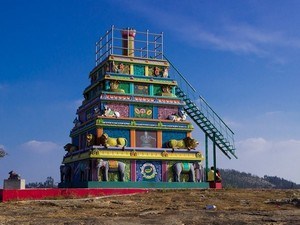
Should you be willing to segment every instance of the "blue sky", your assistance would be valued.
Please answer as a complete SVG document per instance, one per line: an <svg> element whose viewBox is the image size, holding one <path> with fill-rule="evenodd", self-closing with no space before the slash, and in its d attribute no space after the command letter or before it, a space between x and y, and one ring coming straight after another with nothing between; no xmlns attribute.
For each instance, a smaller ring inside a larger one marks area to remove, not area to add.
<svg viewBox="0 0 300 225"><path fill-rule="evenodd" d="M300 165L297 161L300 157L300 103L299 99L300 67L300 24L300 1L168 1L116 1L32 1L0 0L0 125L0 146L10 154L0 160L0 180L7 178L9 170L15 170L28 182L45 181L47 176L52 176L57 183L59 179L59 166L64 154L63 145L70 141L69 136L76 110L83 98L82 92L89 83L88 76L95 64L95 42L113 25L119 28L132 27L140 31L164 32L164 47L166 56L168 57L235 132L238 160L229 160L219 152L218 157L218 166L247 172L257 175L276 175L300 183ZM204 134L196 128L192 136L202 141L201 148L203 149Z"/></svg>

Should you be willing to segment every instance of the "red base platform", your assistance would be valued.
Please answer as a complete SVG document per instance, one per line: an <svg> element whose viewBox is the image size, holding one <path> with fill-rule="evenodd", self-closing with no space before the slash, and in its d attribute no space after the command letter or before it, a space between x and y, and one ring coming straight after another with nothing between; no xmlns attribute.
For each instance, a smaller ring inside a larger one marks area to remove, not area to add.
<svg viewBox="0 0 300 225"><path fill-rule="evenodd" d="M40 189L24 189L20 190L4 189L0 189L0 200L1 202L21 200L36 200L49 199L72 198L81 198L102 196L115 195L133 194L138 193L144 193L149 191L146 189L137 189L115 188L47 188L43 189L39 188Z"/></svg>
<svg viewBox="0 0 300 225"><path fill-rule="evenodd" d="M209 187L213 189L222 189L222 183L220 182L209 182Z"/></svg>

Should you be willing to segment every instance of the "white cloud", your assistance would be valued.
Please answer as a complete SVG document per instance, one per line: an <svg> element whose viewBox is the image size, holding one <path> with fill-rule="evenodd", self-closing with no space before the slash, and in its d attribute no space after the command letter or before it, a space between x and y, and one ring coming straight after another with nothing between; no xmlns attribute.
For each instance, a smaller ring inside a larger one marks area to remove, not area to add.
<svg viewBox="0 0 300 225"><path fill-rule="evenodd" d="M268 151L271 149L272 145L272 143L271 143L260 137L261 138L249 138L245 140L239 141L236 144L236 148L244 152L242 153L246 153L250 155L252 154L256 154Z"/></svg>
<svg viewBox="0 0 300 225"><path fill-rule="evenodd" d="M215 49L232 52L236 54L253 54L260 57L272 59L274 62L282 64L286 62L282 49L291 50L300 49L300 38L284 35L284 31L274 31L243 24L220 24L218 31L215 31L210 28L204 27L201 24L193 22L192 20L186 19L186 24L181 27L181 29L175 28L176 32L180 32L185 35L180 35L181 37L185 37L187 42L194 45L201 44Z"/></svg>
<svg viewBox="0 0 300 225"><path fill-rule="evenodd" d="M280 115L284 113L283 111L268 111L270 112L266 112L265 115L266 116L273 116Z"/></svg>
<svg viewBox="0 0 300 225"><path fill-rule="evenodd" d="M179 30L181 32L186 34L189 33L188 37L190 42L191 41L194 43L201 43L209 46L216 49L234 52L235 53L247 53L245 54L253 53L257 55L262 56L266 55L266 51L257 45L257 42L251 39L246 39L241 37L238 33L234 33L230 32L223 27L223 32L216 33L208 30L198 25L189 23L184 28Z"/></svg>
<svg viewBox="0 0 300 225"><path fill-rule="evenodd" d="M225 19L222 17L217 17L213 20L217 21L217 25L208 24L201 21L191 13L187 14L180 10L168 5L162 8L143 2L144 3L129 4L132 10L139 12L141 16L151 21L156 21L152 18L159 18L159 24L163 27L177 33L176 37L180 38L187 43L194 46L199 46L207 48L211 48L224 51L229 51L238 54L253 54L260 57L267 58L278 64L285 64L288 60L283 50L291 50L300 49L300 37L289 35L286 30L282 27L271 29L262 25L253 26L249 23L242 21L234 21L234 17ZM169 13L165 13L167 9Z"/></svg>
<svg viewBox="0 0 300 225"><path fill-rule="evenodd" d="M276 176L293 181L293 182L300 183L300 177L296 171L300 171L300 165L297 160L300 158L300 140L289 139L285 140L267 140L261 137L256 138L250 138L240 141L236 143L237 152L236 152L239 159L235 160L225 161L220 158L221 163L224 168L231 168L236 170L249 172L256 175L263 176L265 175Z"/></svg>
<svg viewBox="0 0 300 225"><path fill-rule="evenodd" d="M22 144L22 146L21 147L26 150L29 151L31 151L37 153L47 153L53 151L60 150L60 148L62 147L55 143L46 141L40 141L32 140Z"/></svg>

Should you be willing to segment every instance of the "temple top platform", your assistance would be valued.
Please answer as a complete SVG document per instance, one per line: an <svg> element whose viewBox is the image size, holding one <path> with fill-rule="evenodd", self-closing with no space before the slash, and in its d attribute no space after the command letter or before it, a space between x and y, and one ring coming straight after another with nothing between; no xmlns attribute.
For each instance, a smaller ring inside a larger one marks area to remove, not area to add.
<svg viewBox="0 0 300 225"><path fill-rule="evenodd" d="M147 30L144 32L136 30L132 28L125 28L121 29L113 26L96 42L96 67L104 61L111 55L118 56L132 57L136 58L154 60L164 61L163 32L159 33L152 33Z"/></svg>

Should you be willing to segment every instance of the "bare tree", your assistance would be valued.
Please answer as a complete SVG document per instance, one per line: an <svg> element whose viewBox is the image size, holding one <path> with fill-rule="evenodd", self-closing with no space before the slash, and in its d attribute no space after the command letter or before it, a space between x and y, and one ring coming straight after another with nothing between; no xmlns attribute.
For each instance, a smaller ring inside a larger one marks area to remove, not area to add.
<svg viewBox="0 0 300 225"><path fill-rule="evenodd" d="M2 148L0 148L0 158L2 158L6 156L7 155L6 151Z"/></svg>

